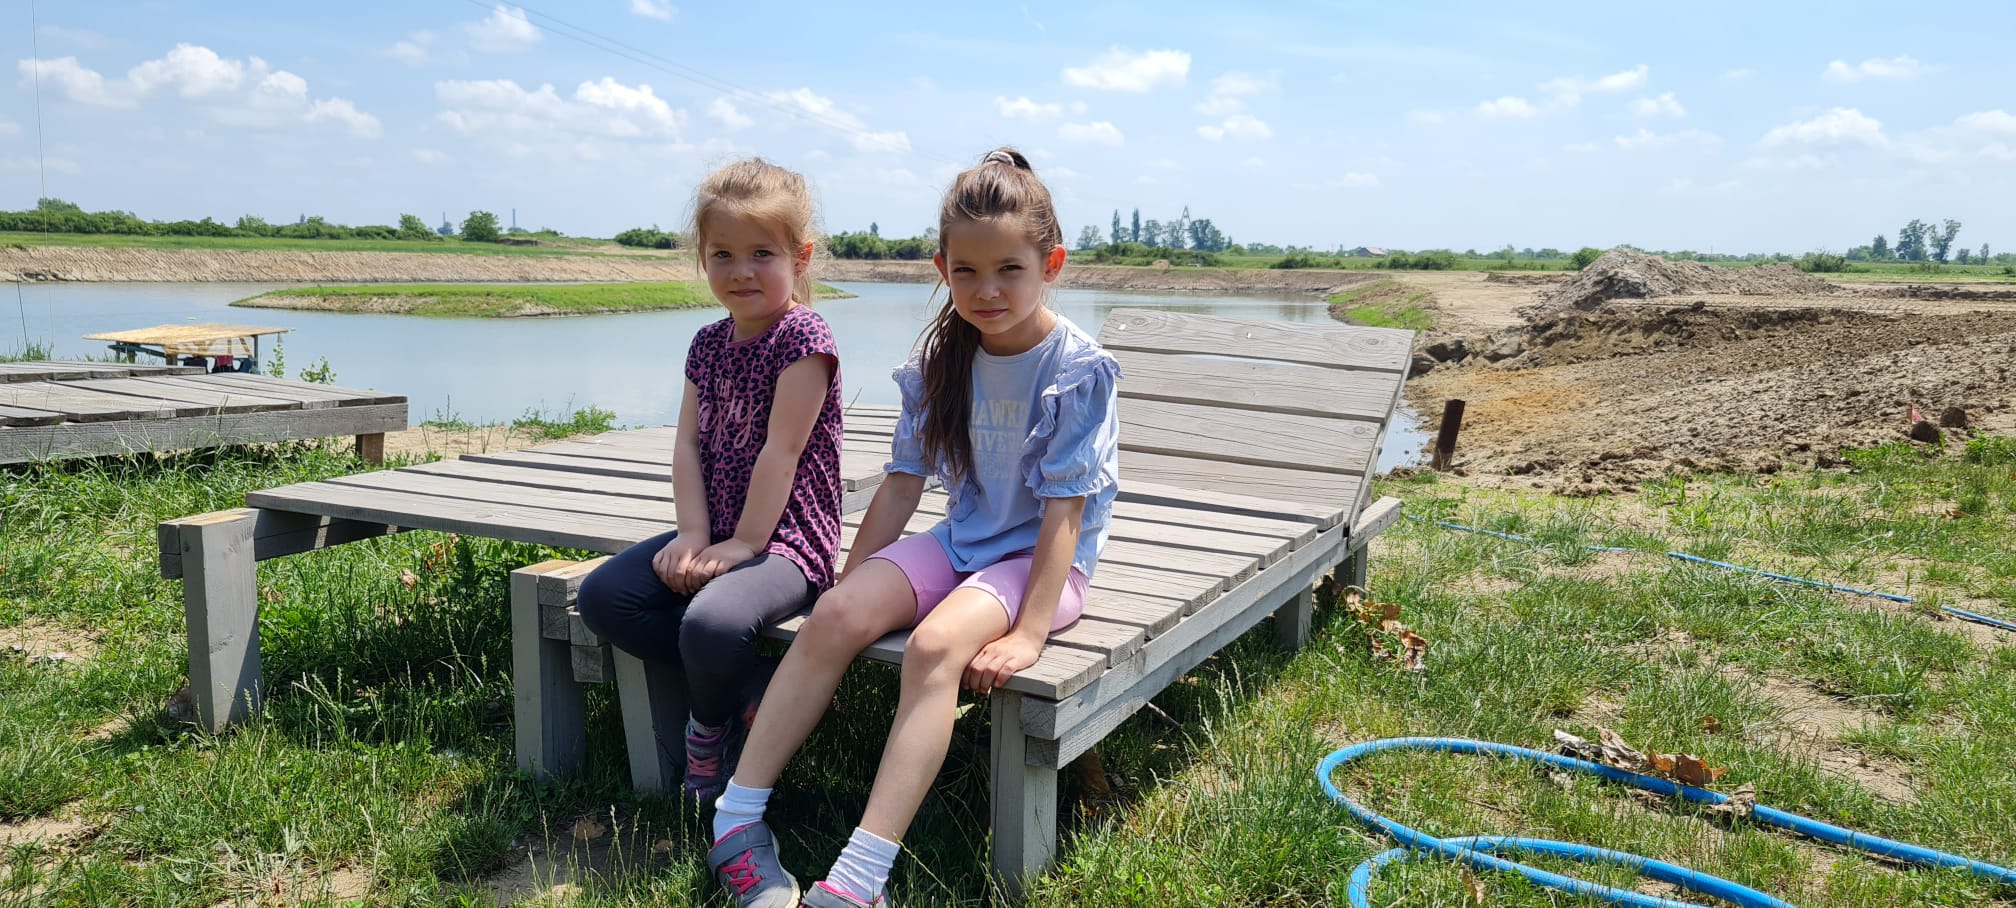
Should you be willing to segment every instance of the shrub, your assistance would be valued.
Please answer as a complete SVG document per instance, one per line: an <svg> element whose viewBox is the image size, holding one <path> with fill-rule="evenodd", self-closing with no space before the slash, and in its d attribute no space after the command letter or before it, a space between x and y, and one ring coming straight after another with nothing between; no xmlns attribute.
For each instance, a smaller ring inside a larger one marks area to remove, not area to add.
<svg viewBox="0 0 2016 908"><path fill-rule="evenodd" d="M478 210L470 213L461 226L460 233L463 240L473 242L497 243L502 236L498 220L494 213Z"/></svg>
<svg viewBox="0 0 2016 908"><path fill-rule="evenodd" d="M679 247L675 235L661 231L655 226L648 228L632 228L616 234L614 241L621 245L638 248L674 249Z"/></svg>
<svg viewBox="0 0 2016 908"><path fill-rule="evenodd" d="M1585 269L1592 264L1601 256L1602 252L1594 247L1582 247L1570 256L1570 260L1577 271Z"/></svg>
<svg viewBox="0 0 2016 908"><path fill-rule="evenodd" d="M1389 270L1451 270L1456 267L1458 260L1456 254L1449 250L1426 250L1412 255L1404 253L1395 253L1380 262L1380 267Z"/></svg>
<svg viewBox="0 0 2016 908"><path fill-rule="evenodd" d="M1811 273L1837 273L1849 270L1848 260L1844 256L1821 252L1807 253L1796 265L1800 270Z"/></svg>
<svg viewBox="0 0 2016 908"><path fill-rule="evenodd" d="M1984 465L2003 465L2016 466L2016 438L1983 435L1970 439L1966 444L1964 458L1966 462Z"/></svg>

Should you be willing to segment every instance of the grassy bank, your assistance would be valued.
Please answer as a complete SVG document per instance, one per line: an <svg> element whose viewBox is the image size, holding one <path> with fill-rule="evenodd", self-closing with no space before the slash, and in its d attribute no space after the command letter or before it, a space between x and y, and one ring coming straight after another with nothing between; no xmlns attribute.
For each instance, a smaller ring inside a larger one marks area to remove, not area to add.
<svg viewBox="0 0 2016 908"><path fill-rule="evenodd" d="M76 234L0 231L0 247L52 246L98 248L132 248L215 251L355 252L433 253L483 255L561 255L612 254L615 247L609 241L583 238L541 239L541 245L527 246L463 241L458 237L426 242L391 240L180 236L149 236L110 234Z"/></svg>
<svg viewBox="0 0 2016 908"><path fill-rule="evenodd" d="M232 306L404 314L444 317L529 317L655 311L717 306L704 281L685 282L638 282L534 285L514 284L402 284L323 286L279 290L232 302ZM819 299L845 298L852 295L821 283L814 290Z"/></svg>
<svg viewBox="0 0 2016 908"><path fill-rule="evenodd" d="M1400 328L1422 332L1433 326L1434 319L1430 308L1433 298L1432 291L1410 285L1398 277L1365 284L1327 298L1332 318L1358 325Z"/></svg>
<svg viewBox="0 0 2016 908"><path fill-rule="evenodd" d="M1729 770L1718 789L1754 782L1764 803L2005 865L2016 863L2006 824L2016 807L2016 641L1906 607L1715 572L1652 555L1587 553L1584 543L1687 551L2012 615L2016 602L2016 447L1933 461L1905 446L1856 454L1854 471L1670 480L1621 499L1565 499L1420 477L1384 483L1414 514L1538 537L1530 546L1403 522L1377 545L1371 586L1431 643L1423 674L1370 658L1364 630L1334 607L1322 612L1312 647L1290 660L1264 631L1234 645L1124 725L1103 749L1119 799L1096 801L1066 780L1062 865L1027 900L1044 906L1340 904L1349 866L1384 847L1322 798L1309 772L1322 753L1348 742L1396 734L1464 735L1544 747L1555 727L1590 736L1607 725L1641 746L1696 753ZM0 470L0 841L0 905L212 905L235 899L464 906L523 896L581 905L726 905L704 874L705 826L689 808L628 793L612 691L592 690L587 773L553 785L537 785L512 771L506 571L556 553L541 548L415 532L261 564L258 577L270 707L249 724L217 737L193 732L160 708L185 677L179 585L156 576L153 525L161 519L238 505L246 491L361 469L342 449L295 444L274 450ZM2016 898L1956 874L1912 871L1580 779L1558 784L1523 767L1467 758L1394 755L1343 774L1339 784L1383 811L1437 835L1518 833L1625 848L1719 873L1817 908L1906 904L1973 908ZM820 876L859 815L896 693L894 673L862 665L772 803L788 866L805 878ZM906 842L893 896L904 904L985 904L986 710L964 712L945 773ZM1456 905L1469 896L1465 871L1430 861L1389 868L1373 892L1378 904ZM1482 876L1491 906L1564 905L1518 880ZM580 865L607 872L557 890Z"/></svg>

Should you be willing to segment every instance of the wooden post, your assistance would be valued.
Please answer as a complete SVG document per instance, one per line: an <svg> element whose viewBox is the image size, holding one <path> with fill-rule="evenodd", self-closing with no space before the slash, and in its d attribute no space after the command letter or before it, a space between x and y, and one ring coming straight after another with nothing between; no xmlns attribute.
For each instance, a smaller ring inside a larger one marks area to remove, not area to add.
<svg viewBox="0 0 2016 908"><path fill-rule="evenodd" d="M356 435L357 452L360 459L368 463L382 465L385 458L385 433L380 433Z"/></svg>
<svg viewBox="0 0 2016 908"><path fill-rule="evenodd" d="M1307 644L1312 627L1314 595L1312 588L1303 588L1274 612L1275 627L1279 644L1282 648L1291 652L1298 651Z"/></svg>
<svg viewBox="0 0 2016 908"><path fill-rule="evenodd" d="M618 691L633 788L638 792L669 793L683 776L685 745L684 733L689 707L683 673L666 664L644 661L617 647L613 654Z"/></svg>
<svg viewBox="0 0 2016 908"><path fill-rule="evenodd" d="M1053 862L1057 841L1057 770L1027 764L1027 739L1023 731L1022 694L996 689L988 696L991 715L990 777L992 825L991 848L992 865L1001 885L1011 894L1019 894L1028 880L1041 873Z"/></svg>
<svg viewBox="0 0 2016 908"><path fill-rule="evenodd" d="M573 677L570 642L542 636L538 586L542 573L574 564L568 561L549 561L513 571L510 576L512 662L516 756L518 768L542 780L577 768L585 752L585 722L583 690Z"/></svg>
<svg viewBox="0 0 2016 908"><path fill-rule="evenodd" d="M1430 463L1431 469L1438 471L1447 470L1452 463L1466 402L1462 400L1450 400L1446 402Z"/></svg>
<svg viewBox="0 0 2016 908"><path fill-rule="evenodd" d="M176 524L184 582L185 613L188 639L190 690L200 724L213 733L244 719L259 708L261 699L261 664L257 620L258 601L253 535L258 510L240 509L188 518Z"/></svg>

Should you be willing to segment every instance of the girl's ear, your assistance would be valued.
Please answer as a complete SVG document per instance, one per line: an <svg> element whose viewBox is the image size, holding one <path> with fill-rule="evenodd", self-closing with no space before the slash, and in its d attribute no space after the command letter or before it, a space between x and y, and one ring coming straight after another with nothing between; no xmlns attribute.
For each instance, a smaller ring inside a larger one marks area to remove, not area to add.
<svg viewBox="0 0 2016 908"><path fill-rule="evenodd" d="M1058 277L1068 258L1068 250L1061 244L1053 247L1049 252L1046 258L1043 277L1046 282L1054 281Z"/></svg>
<svg viewBox="0 0 2016 908"><path fill-rule="evenodd" d="M815 252L815 242L807 240L794 256L794 272L802 275L808 271Z"/></svg>
<svg viewBox="0 0 2016 908"><path fill-rule="evenodd" d="M949 274L943 254L940 253L933 256L933 262L941 276L941 280L945 282L949 285Z"/></svg>

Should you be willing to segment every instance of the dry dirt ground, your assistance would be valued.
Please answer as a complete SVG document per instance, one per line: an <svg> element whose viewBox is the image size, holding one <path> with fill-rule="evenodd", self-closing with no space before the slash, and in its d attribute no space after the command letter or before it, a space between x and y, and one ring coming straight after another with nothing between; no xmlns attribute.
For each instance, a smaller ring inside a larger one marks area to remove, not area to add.
<svg viewBox="0 0 2016 908"><path fill-rule="evenodd" d="M1450 398L1467 401L1456 463L1479 477L1585 495L1629 487L1676 469L1774 471L1786 466L1836 464L1843 449L1906 439L1913 410L1936 425L1950 408L1965 426L1942 429L1949 444L1977 433L2016 435L2016 285L1841 284L1786 294L1680 292L1648 299L1560 299L1565 278L1441 273L1399 278L1432 289L1437 326L1422 337L1407 395L1432 424Z"/></svg>

